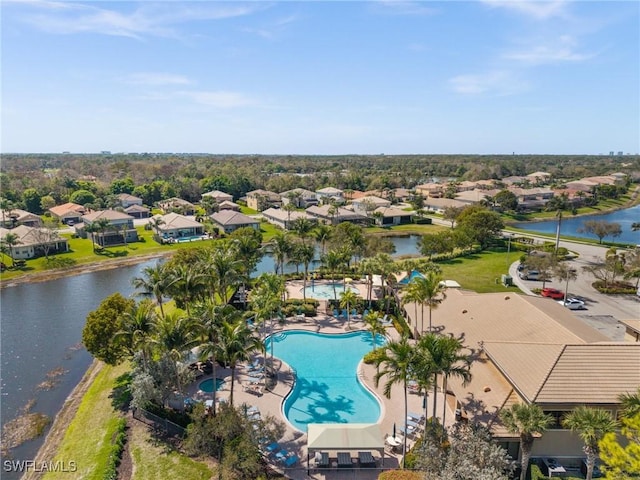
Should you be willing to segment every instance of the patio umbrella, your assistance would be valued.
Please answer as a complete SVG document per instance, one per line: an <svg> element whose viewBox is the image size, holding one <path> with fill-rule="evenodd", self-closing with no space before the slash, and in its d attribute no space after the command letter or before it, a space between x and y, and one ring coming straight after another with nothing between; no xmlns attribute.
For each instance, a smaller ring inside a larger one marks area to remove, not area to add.
<svg viewBox="0 0 640 480"><path fill-rule="evenodd" d="M392 437L395 438L396 436L396 424L394 421L393 428L393 433Z"/></svg>
<svg viewBox="0 0 640 480"><path fill-rule="evenodd" d="M427 399L427 395L425 394L423 397L422 408L426 408Z"/></svg>

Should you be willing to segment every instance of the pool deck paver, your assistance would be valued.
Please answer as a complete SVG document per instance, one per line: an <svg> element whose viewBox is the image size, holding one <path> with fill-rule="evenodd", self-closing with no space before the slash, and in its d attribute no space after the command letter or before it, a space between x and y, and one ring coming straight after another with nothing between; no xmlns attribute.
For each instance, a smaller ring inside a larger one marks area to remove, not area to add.
<svg viewBox="0 0 640 480"><path fill-rule="evenodd" d="M296 378L287 364L276 359L277 375L278 382L270 392L263 387L263 394L259 396L247 391L243 391L243 386L248 384L250 375L245 368L237 367L234 391L234 406L245 404L257 407L263 417L269 415L284 422L286 429L285 434L278 442L281 447L298 456L300 460L296 465L284 470L286 476L295 480L312 478L329 480L351 478L376 479L381 470L376 469L346 469L310 470L310 475L307 474L307 434L295 429L284 417L282 410L283 401L293 387ZM381 405L381 416L378 422L385 437L391 435L395 423L397 434L404 425L404 393L401 385L392 385L390 399L386 398L383 393L385 381L383 376L378 387L373 383L376 372L374 365L359 364L358 374L362 381L378 399ZM274 324L273 332L297 329L325 333L343 333L356 330L367 330L362 321L352 321L350 329L346 329L346 322L322 313L300 322L296 317L288 319L284 325ZM230 393L230 380L231 370L217 368L216 376L225 380L223 388L216 393L219 398L228 398ZM408 412L424 412L422 396L409 393L408 398ZM391 453L387 450L385 454L384 468L397 466L401 455ZM197 394L197 384L213 375L207 375L199 378L191 387L190 393L201 398L203 394ZM441 419L444 396L438 391L437 406L437 417ZM387 334L390 339L396 339L400 336L393 327L387 327ZM434 393L430 392L427 398L427 410L430 416L433 408L432 399ZM447 406L447 425L453 424L453 412ZM273 462L274 469L284 471L281 467ZM330 451L330 458L336 457L338 452ZM204 394L205 398L211 399L213 394ZM357 452L351 452L352 457L357 457ZM377 459L379 453L372 452ZM408 448L413 443L409 440Z"/></svg>

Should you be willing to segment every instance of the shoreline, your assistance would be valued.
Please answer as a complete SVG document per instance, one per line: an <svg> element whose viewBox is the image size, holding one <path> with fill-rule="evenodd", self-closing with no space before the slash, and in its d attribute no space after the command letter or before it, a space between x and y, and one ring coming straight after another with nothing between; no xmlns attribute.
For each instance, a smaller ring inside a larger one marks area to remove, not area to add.
<svg viewBox="0 0 640 480"><path fill-rule="evenodd" d="M35 464L39 465L45 462L53 462L63 438L70 424L73 420L86 393L97 375L102 369L104 364L98 360L94 359L83 375L83 377L66 398L63 405L56 415L53 423L42 444L34 458ZM21 480L36 480L42 478L44 471L40 471L28 470L21 478Z"/></svg>

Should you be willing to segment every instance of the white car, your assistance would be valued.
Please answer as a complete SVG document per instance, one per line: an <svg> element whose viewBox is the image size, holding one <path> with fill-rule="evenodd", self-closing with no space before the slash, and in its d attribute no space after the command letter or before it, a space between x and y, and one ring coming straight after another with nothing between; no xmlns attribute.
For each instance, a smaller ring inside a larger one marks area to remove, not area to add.
<svg viewBox="0 0 640 480"><path fill-rule="evenodd" d="M571 310L579 310L585 308L585 302L576 298L568 298L565 300L561 300L557 302L562 305Z"/></svg>

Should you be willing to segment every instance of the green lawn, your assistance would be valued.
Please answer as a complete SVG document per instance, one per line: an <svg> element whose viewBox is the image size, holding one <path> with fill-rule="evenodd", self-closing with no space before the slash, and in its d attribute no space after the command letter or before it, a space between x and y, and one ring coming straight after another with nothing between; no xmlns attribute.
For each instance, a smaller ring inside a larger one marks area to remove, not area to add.
<svg viewBox="0 0 640 480"><path fill-rule="evenodd" d="M403 225L399 225L391 227L368 227L364 230L366 234L379 233L391 236L398 233L407 234L423 235L436 233L443 230L446 230L448 227L432 224L407 224Z"/></svg>
<svg viewBox="0 0 640 480"><path fill-rule="evenodd" d="M68 427L61 444L53 461L59 461L67 464L71 461L75 461L78 469L74 474L75 478L102 480L105 474L109 454L111 450L111 442L115 432L120 414L114 411L110 397L116 379L128 370L128 365L121 365L117 367L106 366L98 374L84 396L77 412L74 418ZM70 478L68 472L49 472L42 478L46 480Z"/></svg>
<svg viewBox="0 0 640 480"><path fill-rule="evenodd" d="M247 206L243 205L240 205L240 212L246 215L254 215L260 213L256 210L252 209Z"/></svg>
<svg viewBox="0 0 640 480"><path fill-rule="evenodd" d="M436 263L442 268L444 278L457 281L463 288L473 290L480 293L499 292L504 292L508 291L519 292L518 288L514 286L510 287L503 286L500 282L501 275L507 273L507 262L512 263L518 259L520 252L510 252L507 260L507 252L498 252L487 251L479 253L444 261Z"/></svg>

